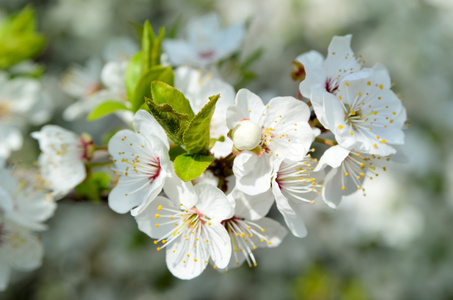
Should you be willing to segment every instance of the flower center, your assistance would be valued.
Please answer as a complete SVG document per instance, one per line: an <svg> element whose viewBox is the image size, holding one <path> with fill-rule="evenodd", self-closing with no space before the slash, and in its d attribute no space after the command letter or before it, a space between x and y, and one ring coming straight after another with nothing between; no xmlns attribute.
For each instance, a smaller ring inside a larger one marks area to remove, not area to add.
<svg viewBox="0 0 453 300"><path fill-rule="evenodd" d="M336 95L339 87L338 80L330 78L327 78L326 82L325 83L325 87L326 91L332 94Z"/></svg>
<svg viewBox="0 0 453 300"><path fill-rule="evenodd" d="M205 59L212 59L215 53L215 51L214 50L210 50L208 51L200 51L198 54L200 58Z"/></svg>
<svg viewBox="0 0 453 300"><path fill-rule="evenodd" d="M239 150L252 150L260 144L261 140L261 127L256 123L250 120L245 119L247 120L243 120L234 128L233 139L234 146Z"/></svg>

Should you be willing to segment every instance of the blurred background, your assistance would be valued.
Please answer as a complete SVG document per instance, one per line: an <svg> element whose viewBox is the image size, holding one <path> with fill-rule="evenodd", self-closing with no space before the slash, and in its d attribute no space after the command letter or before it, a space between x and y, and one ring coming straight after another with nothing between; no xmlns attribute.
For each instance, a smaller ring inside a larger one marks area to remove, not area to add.
<svg viewBox="0 0 453 300"><path fill-rule="evenodd" d="M257 249L258 268L243 266L224 275L210 268L193 281L182 281L173 277L167 270L163 252L156 252L151 240L138 230L132 216L115 214L106 204L61 200L55 215L48 223L50 228L40 235L46 249L43 266L35 272L25 273L15 272L7 292L0 293L0 299L294 299L453 299L453 81L453 0L228 0L159 1L155 0L0 0L0 9L8 13L17 11L30 3L36 8L39 31L47 37L47 48L37 60L45 66L44 82L55 106L52 122L78 132L87 131L95 135L109 119L88 124L83 121L65 122L61 116L63 108L76 101L61 90L61 76L72 63L83 64L92 57L101 56L107 42L116 36L137 39L133 24L141 24L148 18L154 27L179 25L182 30L189 19L214 11L228 24L247 21L251 23L239 57L244 57L261 47L264 54L251 67L259 76L246 86L260 95L297 95L298 84L291 80L291 61L299 54L314 49L325 54L332 36L352 33L352 49L365 57L367 67L379 61L388 67L394 84L393 90L401 95L410 121L404 148L408 163L392 164L374 180L366 184L367 196L358 193L349 197L334 211L321 202L307 208L305 216L309 236L301 240L289 235L277 249ZM24 149L13 156L13 160L35 161L38 154L36 141L26 141Z"/></svg>

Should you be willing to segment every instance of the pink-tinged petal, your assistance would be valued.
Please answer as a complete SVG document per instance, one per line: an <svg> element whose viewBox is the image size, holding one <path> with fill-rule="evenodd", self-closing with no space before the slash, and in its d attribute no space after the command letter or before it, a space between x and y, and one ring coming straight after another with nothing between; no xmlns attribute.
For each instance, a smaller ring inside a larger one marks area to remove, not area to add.
<svg viewBox="0 0 453 300"><path fill-rule="evenodd" d="M338 168L343 162L348 155L349 155L350 151L338 145L336 145L326 150L320 159L318 164L315 169L315 171L318 171L322 169L327 165L333 168Z"/></svg>
<svg viewBox="0 0 453 300"><path fill-rule="evenodd" d="M234 215L238 217L254 221L263 218L269 211L271 207L274 202L274 197L272 193L271 189L269 189L265 192L254 196L248 195L242 192L235 188L228 196L231 202L235 203L235 211Z"/></svg>
<svg viewBox="0 0 453 300"><path fill-rule="evenodd" d="M163 47L165 51L168 55L171 62L174 65L190 64L196 62L197 58L196 54L193 49L186 41L177 39L168 39L163 41Z"/></svg>
<svg viewBox="0 0 453 300"><path fill-rule="evenodd" d="M255 94L246 89L241 89L237 93L235 101L235 105L228 108L227 113L227 124L230 129L234 128L240 121L244 119L248 119L253 121L257 123L263 113L264 105L261 99Z"/></svg>
<svg viewBox="0 0 453 300"><path fill-rule="evenodd" d="M225 194L219 189L209 184L201 183L194 186L195 191L198 196L198 201L196 207L201 213L209 218L215 222L219 222L223 220L231 218L233 215L234 211Z"/></svg>
<svg viewBox="0 0 453 300"><path fill-rule="evenodd" d="M206 242L204 238L200 238L196 241L193 234L189 232L185 236L181 234L167 247L166 254L166 263L169 270L176 277L185 280L193 279L201 274L209 263L209 257L208 246L209 242Z"/></svg>
<svg viewBox="0 0 453 300"><path fill-rule="evenodd" d="M246 151L244 151L235 158L233 166L233 172L236 177L236 187L240 190L250 195L257 195L265 192L270 188L272 170L271 163L271 156L266 154L259 156L253 153Z"/></svg>
<svg viewBox="0 0 453 300"><path fill-rule="evenodd" d="M160 139L167 149L169 149L168 138L165 132L158 122L154 118L150 113L144 110L140 110L135 113L133 123L133 127L136 132L141 132L138 134L142 134L146 136L153 135Z"/></svg>
<svg viewBox="0 0 453 300"><path fill-rule="evenodd" d="M291 205L288 200L282 193L278 187L279 186L274 184L272 187L273 194L274 194L277 206L278 209L283 216L288 227L294 236L301 238L307 236L307 231L305 225L303 221L302 213L303 209L308 205L304 202L297 202L291 201Z"/></svg>
<svg viewBox="0 0 453 300"><path fill-rule="evenodd" d="M212 223L212 225L206 227L206 236L209 241L207 244L212 260L215 266L222 269L226 267L230 260L232 251L231 244L231 240L229 235L224 226L220 224L216 223Z"/></svg>
<svg viewBox="0 0 453 300"><path fill-rule="evenodd" d="M291 97L278 97L272 99L266 107L263 113L262 121L263 129L263 135L265 139L266 146L272 151L272 155L282 159L289 159L295 161L302 160L308 151L314 139L313 131L308 123L310 111L307 105L301 101Z"/></svg>
<svg viewBox="0 0 453 300"><path fill-rule="evenodd" d="M175 205L174 202L167 198L159 196L149 203L143 208L141 212L135 215L138 226L138 228L152 238L156 239L160 239L177 229L180 222L180 210L179 206Z"/></svg>

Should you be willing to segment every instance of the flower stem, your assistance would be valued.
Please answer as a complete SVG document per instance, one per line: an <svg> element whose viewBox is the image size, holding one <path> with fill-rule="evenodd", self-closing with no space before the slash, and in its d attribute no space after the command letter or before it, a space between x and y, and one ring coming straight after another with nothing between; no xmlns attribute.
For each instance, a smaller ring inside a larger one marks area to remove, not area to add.
<svg viewBox="0 0 453 300"><path fill-rule="evenodd" d="M329 146L334 146L339 144L335 141L328 139L327 139L316 137L315 140L317 142L322 143Z"/></svg>

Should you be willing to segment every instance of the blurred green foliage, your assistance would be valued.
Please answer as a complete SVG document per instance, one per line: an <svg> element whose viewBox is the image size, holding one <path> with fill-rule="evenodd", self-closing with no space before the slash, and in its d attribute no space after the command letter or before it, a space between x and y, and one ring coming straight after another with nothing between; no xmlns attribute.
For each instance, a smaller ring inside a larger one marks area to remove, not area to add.
<svg viewBox="0 0 453 300"><path fill-rule="evenodd" d="M0 23L0 69L6 69L24 60L33 58L41 52L45 45L45 40L44 36L36 32L36 21L33 7L27 6L23 10L16 14L6 18Z"/></svg>

